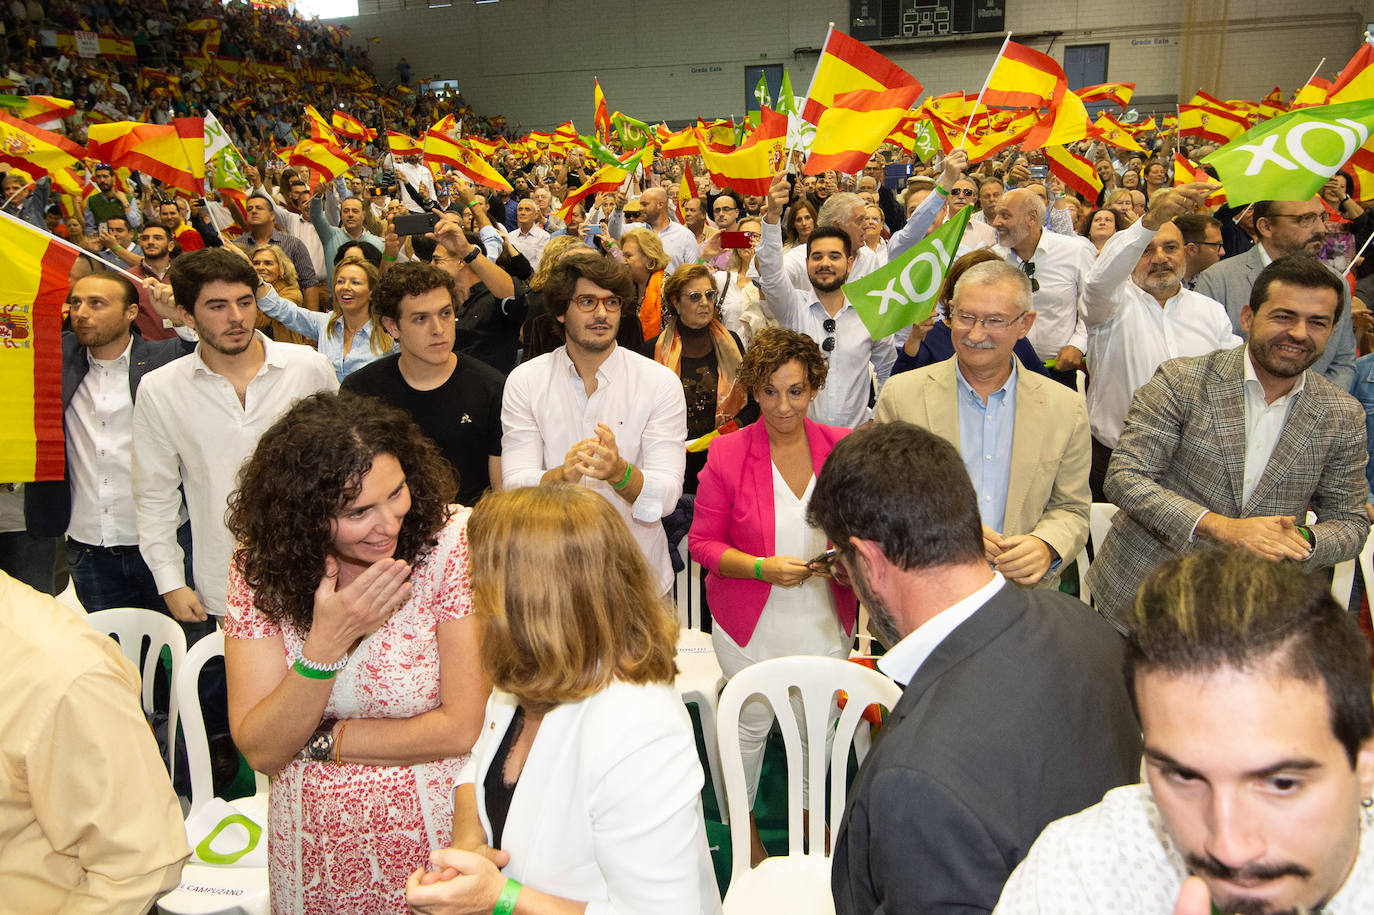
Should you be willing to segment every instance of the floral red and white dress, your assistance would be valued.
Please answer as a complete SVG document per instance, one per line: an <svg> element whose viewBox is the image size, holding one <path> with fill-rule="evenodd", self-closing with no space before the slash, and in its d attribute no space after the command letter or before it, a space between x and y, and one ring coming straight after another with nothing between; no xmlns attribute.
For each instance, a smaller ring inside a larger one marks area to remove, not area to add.
<svg viewBox="0 0 1374 915"><path fill-rule="evenodd" d="M430 850L450 844L452 827L452 790L465 757L394 767L294 761L271 780L269 812L269 880L275 913L405 913L404 884L413 869L427 866ZM470 509L455 507L434 548L413 569L411 598L375 632L363 640L334 680L324 716L339 719L413 717L440 706L437 624L463 618L473 612L465 526ZM300 651L305 635L268 620L253 607L253 596L236 567L230 567L225 636L242 639L283 637L285 667Z"/></svg>

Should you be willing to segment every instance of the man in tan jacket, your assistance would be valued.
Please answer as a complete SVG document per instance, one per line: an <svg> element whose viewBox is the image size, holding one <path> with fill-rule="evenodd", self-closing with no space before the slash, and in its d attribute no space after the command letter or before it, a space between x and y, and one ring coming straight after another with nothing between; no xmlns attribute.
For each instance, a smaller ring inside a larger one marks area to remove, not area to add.
<svg viewBox="0 0 1374 915"><path fill-rule="evenodd" d="M876 422L903 420L929 429L958 448L978 494L987 560L1009 579L1023 586L1057 588L1062 562L1073 560L1087 540L1090 506L1088 479L1091 451L1087 411L1082 395L1017 365L1011 350L1035 322L1029 279L1020 270L1005 263L987 262L971 266L958 280L948 318L956 358L891 377L881 394L874 414Z"/></svg>

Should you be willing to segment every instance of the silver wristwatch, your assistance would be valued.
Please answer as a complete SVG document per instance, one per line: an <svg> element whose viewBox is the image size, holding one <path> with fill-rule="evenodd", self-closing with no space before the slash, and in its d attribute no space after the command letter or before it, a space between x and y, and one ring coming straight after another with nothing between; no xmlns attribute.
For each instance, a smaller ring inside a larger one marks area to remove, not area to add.
<svg viewBox="0 0 1374 915"><path fill-rule="evenodd" d="M335 719L324 719L296 757L300 759L322 762L327 762L331 760L334 747L334 738L333 727L337 723Z"/></svg>

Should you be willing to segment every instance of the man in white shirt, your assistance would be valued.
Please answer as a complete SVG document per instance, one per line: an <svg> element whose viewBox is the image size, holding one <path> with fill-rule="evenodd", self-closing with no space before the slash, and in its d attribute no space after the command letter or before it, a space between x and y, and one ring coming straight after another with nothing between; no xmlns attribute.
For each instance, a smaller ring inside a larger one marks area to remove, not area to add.
<svg viewBox="0 0 1374 915"><path fill-rule="evenodd" d="M337 378L327 358L310 348L273 342L253 329L257 311L256 298L270 293L244 257L217 247L177 258L169 274L178 317L201 336L193 354L146 375L134 407L132 479L140 550L170 611L179 620L202 620L225 613L228 568L234 544L224 521L228 498L235 487L238 468L252 452L259 436L300 398L320 390L337 391ZM182 509L182 489L190 516L194 551L195 589L187 586L176 533Z"/></svg>
<svg viewBox="0 0 1374 915"><path fill-rule="evenodd" d="M1088 331L1088 362L1094 373L1086 394L1093 437L1092 489L1094 501L1106 501L1102 488L1111 452L1115 448L1135 391L1151 379L1159 365L1171 358L1200 355L1240 345L1223 304L1182 286L1185 267L1185 244L1174 219L1192 212L1209 185L1188 185L1158 196L1143 218L1110 238L1089 272L1083 287L1082 308Z"/></svg>
<svg viewBox="0 0 1374 915"><path fill-rule="evenodd" d="M532 269L537 272L543 251L551 235L539 225L540 213L537 203L531 198L525 198L519 202L516 212L517 229L507 235L508 242L529 261Z"/></svg>
<svg viewBox="0 0 1374 915"><path fill-rule="evenodd" d="M864 235L867 222L866 203L860 195L848 191L830 195L817 213L817 228L832 227L842 230L849 236L853 260L846 280L852 282L885 266L889 257L897 257L920 238L903 241L904 231L899 229L889 241L887 252L880 254L864 245ZM784 255L783 265L788 279L798 292L809 295L812 285L809 275L809 252L806 246L797 245Z"/></svg>
<svg viewBox="0 0 1374 915"><path fill-rule="evenodd" d="M1236 551L1205 551L1168 562L1146 580L1133 612L1126 672L1144 734L1147 783L1113 789L1097 805L1049 825L1006 885L994 915L1189 915L1314 912L1349 915L1374 912L1374 717L1369 698L1369 649L1352 616L1330 598L1327 581Z"/></svg>
<svg viewBox="0 0 1374 915"><path fill-rule="evenodd" d="M1012 869L1044 826L1137 777L1141 743L1121 673L1122 641L1088 606L1054 590L1021 590L990 568L985 556L978 498L955 445L932 432L902 421L868 425L839 441L820 471L808 509L808 522L823 529L839 557L832 573L849 579L870 615L870 627L889 649L878 666L904 689L853 783L834 842L831 882L837 914L990 911Z"/></svg>
<svg viewBox="0 0 1374 915"><path fill-rule="evenodd" d="M685 466L686 406L681 380L668 368L615 344L624 305L633 299L633 283L626 269L613 260L590 254L565 257L552 271L543 292L551 313L564 327L566 345L518 366L506 380L502 409L502 486L508 488L563 482L580 484L598 491L619 511L642 550L662 594L670 590L673 578L662 519L675 509L682 491Z"/></svg>
<svg viewBox="0 0 1374 915"><path fill-rule="evenodd" d="M409 212L420 213L427 209L426 202L435 200L437 193L433 175L427 166L422 164L420 155L399 158L388 154L392 167L403 182L400 189L399 196ZM420 199L410 192L410 188L414 188Z"/></svg>
<svg viewBox="0 0 1374 915"><path fill-rule="evenodd" d="M652 187L645 190L639 197L645 225L658 235L670 260L665 273L670 274L683 264L696 263L700 257L700 250L696 237L690 229L670 219L667 194L661 187ZM610 215L608 229L617 239L625 231L621 211L617 210Z"/></svg>
<svg viewBox="0 0 1374 915"><path fill-rule="evenodd" d="M897 356L891 336L875 341L842 291L856 259L849 232L831 225L815 228L804 249L809 282L805 294L795 289L784 273L780 219L791 193L786 174L780 172L770 187L755 263L764 297L761 304L781 325L808 335L820 345L830 363L827 383L813 401L808 413L813 420L828 425L856 427L870 419L871 364L879 390L886 381Z"/></svg>
<svg viewBox="0 0 1374 915"><path fill-rule="evenodd" d="M1032 280L1034 309L1038 317L1027 338L1049 368L1051 377L1070 387L1076 387L1076 373L1082 366L1087 343L1086 327L1079 314L1078 303L1085 279L1097 255L1095 247L1085 238L1048 232L1043 228L1046 212L1045 201L1030 190L1025 188L1009 191L1001 196L994 208L991 222L997 233L998 243L993 250L1006 261L1023 270Z"/></svg>

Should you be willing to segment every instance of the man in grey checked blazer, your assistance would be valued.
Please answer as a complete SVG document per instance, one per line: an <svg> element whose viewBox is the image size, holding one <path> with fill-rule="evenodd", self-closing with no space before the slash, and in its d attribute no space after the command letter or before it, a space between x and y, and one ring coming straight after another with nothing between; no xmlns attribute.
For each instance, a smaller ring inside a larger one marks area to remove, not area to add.
<svg viewBox="0 0 1374 915"><path fill-rule="evenodd" d="M1122 632L1140 582L1159 564L1175 556L1224 543L1276 560L1288 559L1323 568L1358 555L1367 535L1364 414L1359 403L1312 370L1339 316L1342 281L1312 257L1297 255L1279 259L1261 272L1241 319L1251 341L1244 347L1166 362L1136 394L1105 482L1105 494L1121 509L1086 577L1099 611ZM1319 519L1310 529L1302 526L1310 506Z"/></svg>

